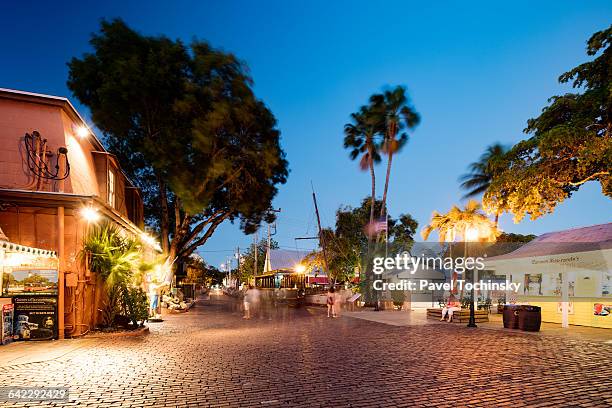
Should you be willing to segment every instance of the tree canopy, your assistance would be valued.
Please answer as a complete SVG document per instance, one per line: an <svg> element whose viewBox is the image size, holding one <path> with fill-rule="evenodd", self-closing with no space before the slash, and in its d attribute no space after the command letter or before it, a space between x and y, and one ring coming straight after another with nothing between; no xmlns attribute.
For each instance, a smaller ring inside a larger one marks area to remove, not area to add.
<svg viewBox="0 0 612 408"><path fill-rule="evenodd" d="M117 156L128 174L144 192L147 221L159 229L163 249L172 258L184 259L207 240L224 220L239 220L242 230L250 234L264 219L270 220L274 217L268 210L280 184L285 183L288 175L288 164L280 144L280 135L274 115L254 94L251 88L252 82L245 65L233 55L215 49L205 42L194 39L189 45L161 36L145 36L132 30L122 20L102 21L100 31L91 37L93 51L70 61L68 86L81 103L90 108L94 122L102 131L109 150Z"/></svg>
<svg viewBox="0 0 612 408"><path fill-rule="evenodd" d="M363 274L366 270L366 263L371 261L367 257L368 243L368 236L364 233L364 229L369 223L370 215L371 197L366 197L362 201L360 206L354 208L349 206L341 207L336 213L336 222L334 231L330 229L322 231L328 254L329 267L332 277L338 280L346 280L348 276L352 275L356 268ZM388 253L399 253L410 249L414 241L414 235L419 224L408 214L400 214L397 219L389 216L388 221ZM375 200L375 211L380 211L382 204L382 200ZM384 244L373 252L380 252L379 256L384 254ZM366 279L371 278L366 275Z"/></svg>
<svg viewBox="0 0 612 408"><path fill-rule="evenodd" d="M529 120L525 132L532 136L518 143L506 154L504 170L494 178L483 198L483 204L488 211L495 212L504 211L513 213L516 223L528 215L533 219L554 211L556 205L568 198L588 181L599 182L604 195L612 198L612 185L610 173L612 166L612 37L612 26L595 34L587 41L587 55L596 57L561 75L558 80L562 83L569 83L579 91L549 98L550 104L544 108L540 116Z"/></svg>

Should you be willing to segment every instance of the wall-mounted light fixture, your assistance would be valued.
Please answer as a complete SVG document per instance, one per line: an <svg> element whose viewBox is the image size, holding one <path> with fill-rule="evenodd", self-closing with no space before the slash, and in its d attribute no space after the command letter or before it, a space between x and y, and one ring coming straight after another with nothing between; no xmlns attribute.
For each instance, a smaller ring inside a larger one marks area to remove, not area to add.
<svg viewBox="0 0 612 408"><path fill-rule="evenodd" d="M80 211L80 215L88 222L97 222L101 217L101 216L98 211L98 210L91 206L85 206L87 207L83 207Z"/></svg>

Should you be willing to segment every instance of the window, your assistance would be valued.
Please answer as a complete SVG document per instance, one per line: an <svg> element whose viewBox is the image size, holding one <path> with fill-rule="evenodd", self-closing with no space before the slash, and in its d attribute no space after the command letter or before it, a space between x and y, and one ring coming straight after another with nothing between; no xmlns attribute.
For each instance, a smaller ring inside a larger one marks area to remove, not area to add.
<svg viewBox="0 0 612 408"><path fill-rule="evenodd" d="M112 170L109 169L108 174L108 203L109 203L111 207L115 208L115 176Z"/></svg>

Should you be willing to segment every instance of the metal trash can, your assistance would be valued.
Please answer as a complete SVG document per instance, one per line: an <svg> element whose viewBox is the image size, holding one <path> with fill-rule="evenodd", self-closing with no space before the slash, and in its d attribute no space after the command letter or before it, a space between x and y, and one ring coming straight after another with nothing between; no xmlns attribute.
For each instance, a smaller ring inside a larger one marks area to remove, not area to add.
<svg viewBox="0 0 612 408"><path fill-rule="evenodd" d="M539 331L541 324L541 307L537 306L524 305L519 308L518 313L518 329L525 331Z"/></svg>
<svg viewBox="0 0 612 408"><path fill-rule="evenodd" d="M519 328L518 321L518 317L520 305L507 304L503 306L503 322L504 328L517 329Z"/></svg>

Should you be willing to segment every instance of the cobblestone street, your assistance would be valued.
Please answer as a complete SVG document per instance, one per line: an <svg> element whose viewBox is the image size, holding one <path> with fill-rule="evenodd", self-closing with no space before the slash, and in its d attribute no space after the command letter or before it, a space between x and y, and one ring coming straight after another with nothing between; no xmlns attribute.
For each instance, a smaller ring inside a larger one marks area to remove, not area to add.
<svg viewBox="0 0 612 408"><path fill-rule="evenodd" d="M96 339L90 347L80 348L52 361L24 364L0 368L2 386L68 386L71 402L47 402L54 406L189 406L266 407L270 406L441 407L485 406L508 407L536 406L547 407L569 406L596 407L612 406L612 394L609 381L612 362L612 344L552 336L538 336L444 325L397 327L344 316L337 319L327 319L322 309L281 310L269 318L243 320L239 311L224 299L214 297L209 301L202 301L188 313L167 316L163 323L150 323L151 333L147 336L131 338Z"/></svg>

